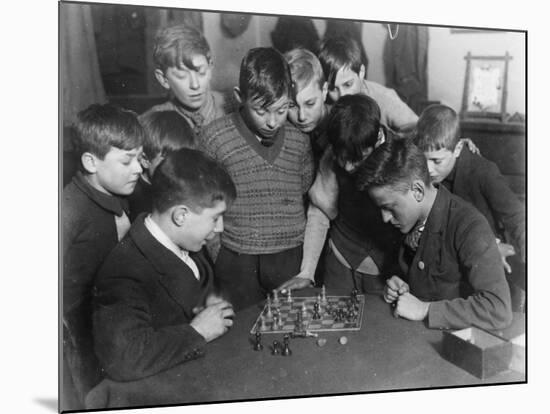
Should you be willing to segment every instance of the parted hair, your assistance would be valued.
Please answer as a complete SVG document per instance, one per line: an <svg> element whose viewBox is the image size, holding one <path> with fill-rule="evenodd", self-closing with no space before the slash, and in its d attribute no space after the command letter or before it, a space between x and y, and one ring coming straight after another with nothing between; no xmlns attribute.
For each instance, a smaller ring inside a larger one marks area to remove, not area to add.
<svg viewBox="0 0 550 414"><path fill-rule="evenodd" d="M93 104L78 113L76 122L73 127L74 133L72 139L75 154L79 157L86 152L91 153L102 160L112 147L124 150L132 150L141 146L144 139L144 134L135 112L111 104Z"/></svg>
<svg viewBox="0 0 550 414"><path fill-rule="evenodd" d="M306 87L312 82L316 82L320 89L325 82L325 77L319 59L309 50L302 48L296 48L285 53L284 56L289 65L295 93L297 93Z"/></svg>
<svg viewBox="0 0 550 414"><path fill-rule="evenodd" d="M241 63L239 79L239 89L244 100L250 100L257 101L264 109L277 101L284 96L292 97L292 81L289 66L282 54L273 48L260 47L250 49L243 58Z"/></svg>
<svg viewBox="0 0 550 414"><path fill-rule="evenodd" d="M179 114L175 111L158 111L151 112L143 116L140 120L145 132L145 137L143 145L143 150L146 156L149 160L153 160L158 154L165 156L169 153L184 148L196 148L197 144L195 134L186 120Z"/></svg>
<svg viewBox="0 0 550 414"><path fill-rule="evenodd" d="M194 149L182 148L182 149L169 153L156 170L152 178L152 198L153 210L161 213L176 205L184 204L196 212L200 212L204 208L213 207L216 202L224 201L229 205L236 197L236 188L230 176L223 166L202 152Z"/></svg>
<svg viewBox="0 0 550 414"><path fill-rule="evenodd" d="M366 95L358 94L344 96L337 101L330 112L327 123L327 135L333 151L334 156L338 159L355 163L362 161L364 152L368 147L374 147L378 140L381 127L380 118L380 109L375 100Z"/></svg>
<svg viewBox="0 0 550 414"><path fill-rule="evenodd" d="M195 70L197 69L192 62L192 58L197 55L201 55L205 56L208 62L211 62L211 51L208 42L201 32L192 27L183 25L178 25L159 29L155 37L153 52L153 60L156 67L164 72L171 67L181 68L182 64L191 69Z"/></svg>
<svg viewBox="0 0 550 414"><path fill-rule="evenodd" d="M442 149L454 150L460 138L460 124L458 115L453 109L447 106L439 104L435 104L428 107L422 112L417 123L414 138L415 144L423 151L436 151Z"/></svg>
<svg viewBox="0 0 550 414"><path fill-rule="evenodd" d="M409 189L412 182L417 179L422 181L426 184L430 184L430 179L426 159L422 151L408 138L398 138L387 141L375 149L358 169L355 179L357 188L361 191L365 191L372 187L389 187L402 190Z"/></svg>
<svg viewBox="0 0 550 414"><path fill-rule="evenodd" d="M329 37L322 42L319 54L319 60L323 69L325 77L328 83L329 89L333 89L337 73L341 68L348 67L358 75L363 64L360 45L355 40L350 37L344 36L335 36Z"/></svg>

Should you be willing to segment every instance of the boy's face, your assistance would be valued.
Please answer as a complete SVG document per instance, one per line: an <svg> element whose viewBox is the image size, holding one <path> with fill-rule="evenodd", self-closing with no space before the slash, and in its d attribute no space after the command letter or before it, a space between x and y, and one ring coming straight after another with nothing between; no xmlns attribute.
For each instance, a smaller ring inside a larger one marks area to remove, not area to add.
<svg viewBox="0 0 550 414"><path fill-rule="evenodd" d="M223 214L226 210L227 206L225 201L217 201L213 206L204 208L199 212L195 212L188 208L184 220L179 232L179 240L175 241L178 246L184 250L196 252L200 251L207 241L211 240L215 237L216 233L220 233L224 230L223 219Z"/></svg>
<svg viewBox="0 0 550 414"><path fill-rule="evenodd" d="M142 149L141 147L131 150L126 150L112 147L102 160L94 156L94 173L91 177L93 186L97 189L108 194L123 195L130 195L134 189L141 173L143 171L139 160Z"/></svg>
<svg viewBox="0 0 550 414"><path fill-rule="evenodd" d="M401 233L405 234L409 233L419 220L421 215L420 203L415 196L414 191L410 189L404 191L390 186L383 186L381 187L371 187L368 191L370 196L374 202L381 210L382 218L385 223L388 222L398 229Z"/></svg>
<svg viewBox="0 0 550 414"><path fill-rule="evenodd" d="M210 87L210 83L212 72L212 66L204 55L195 55L191 60L196 70L189 68L182 64L181 68L175 67L168 68L164 73L158 68L155 72L157 79L164 88L171 91L182 105L190 110L197 110L205 103Z"/></svg>
<svg viewBox="0 0 550 414"><path fill-rule="evenodd" d="M322 121L324 113L324 103L327 93L327 83L325 82L322 88L321 88L316 80L312 80L308 85L297 93L295 102L291 102L288 114L289 119L301 132L308 133L314 130L317 126Z"/></svg>
<svg viewBox="0 0 550 414"><path fill-rule="evenodd" d="M442 182L450 173L453 169L456 162L456 157L455 152L444 148L436 151L426 151L424 152L427 162L429 173L433 183L438 183Z"/></svg>
<svg viewBox="0 0 550 414"><path fill-rule="evenodd" d="M359 73L353 71L349 66L345 66L339 69L336 75L333 88L328 91L330 99L334 102L338 101L342 96L360 94L362 87L362 82L364 78L364 74L365 70L363 65L362 65Z"/></svg>
<svg viewBox="0 0 550 414"><path fill-rule="evenodd" d="M269 139L274 137L280 128L285 122L288 114L289 106L289 97L284 96L266 108L262 107L257 100L249 99L242 101L243 110L243 114L246 118L249 126L256 135L264 139Z"/></svg>

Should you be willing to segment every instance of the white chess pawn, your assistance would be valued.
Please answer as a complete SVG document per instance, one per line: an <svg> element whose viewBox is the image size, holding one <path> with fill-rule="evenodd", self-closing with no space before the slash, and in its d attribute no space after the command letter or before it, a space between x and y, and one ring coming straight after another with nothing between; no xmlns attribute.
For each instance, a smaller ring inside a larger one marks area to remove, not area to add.
<svg viewBox="0 0 550 414"><path fill-rule="evenodd" d="M278 295L278 291L276 289L274 290L273 291L273 305L277 306L275 307L279 306L280 303Z"/></svg>
<svg viewBox="0 0 550 414"><path fill-rule="evenodd" d="M287 302L290 303L292 302L291 290L292 289L288 288L287 293Z"/></svg>

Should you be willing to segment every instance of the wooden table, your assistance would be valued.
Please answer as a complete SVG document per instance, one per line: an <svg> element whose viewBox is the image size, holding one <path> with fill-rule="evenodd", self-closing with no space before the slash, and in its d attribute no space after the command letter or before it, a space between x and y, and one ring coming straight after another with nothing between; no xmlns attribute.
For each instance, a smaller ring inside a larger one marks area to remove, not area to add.
<svg viewBox="0 0 550 414"><path fill-rule="evenodd" d="M282 334L263 334L264 351L252 350L253 339L249 332L260 310L260 305L248 308L236 315L234 327L224 336L208 344L205 357L182 364L172 369L142 380L123 383L105 380L92 390L86 400L87 408L150 406L208 402L217 402L336 394L468 385L525 382L525 374L508 371L482 381L447 361L441 355L442 331L428 329L423 322L413 322L392 316L391 309L381 297L367 295L361 331L338 333L319 333L328 343L320 348L314 338L297 338L290 341L292 355L288 357L270 355L269 346L275 338L282 343ZM524 330L524 315L515 315L514 330ZM301 296L316 296L320 289L302 291ZM344 334L349 340L345 346L337 341ZM328 292L333 295L342 292Z"/></svg>

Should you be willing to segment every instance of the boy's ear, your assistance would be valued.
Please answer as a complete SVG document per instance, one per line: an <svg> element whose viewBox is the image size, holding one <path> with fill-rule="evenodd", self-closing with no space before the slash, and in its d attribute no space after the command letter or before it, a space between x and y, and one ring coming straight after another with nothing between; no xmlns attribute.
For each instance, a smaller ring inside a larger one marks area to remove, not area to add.
<svg viewBox="0 0 550 414"><path fill-rule="evenodd" d="M366 69L365 71L365 66L362 64L360 68L359 75L360 79L365 79L365 75Z"/></svg>
<svg viewBox="0 0 550 414"><path fill-rule="evenodd" d="M159 70L158 68L154 70L154 74L157 80L162 87L168 90L170 89L170 86L165 76L164 72L160 69Z"/></svg>
<svg viewBox="0 0 550 414"><path fill-rule="evenodd" d="M176 226L181 227L185 222L187 215L189 211L188 207L184 205L178 205L173 208L171 216L172 220L172 221Z"/></svg>
<svg viewBox="0 0 550 414"><path fill-rule="evenodd" d="M81 162L86 172L90 174L95 174L97 171L97 157L93 154L89 152L84 152L81 156Z"/></svg>
<svg viewBox="0 0 550 414"><path fill-rule="evenodd" d="M238 105L242 105L244 101L242 94L239 87L234 87L233 91L236 101L240 104Z"/></svg>
<svg viewBox="0 0 550 414"><path fill-rule="evenodd" d="M425 194L425 184L420 180L414 180L411 187L412 187L411 190L416 201L420 203L424 198Z"/></svg>
<svg viewBox="0 0 550 414"><path fill-rule="evenodd" d="M460 155L464 145L464 141L462 140L460 140L455 147L453 154L454 158L458 158Z"/></svg>

